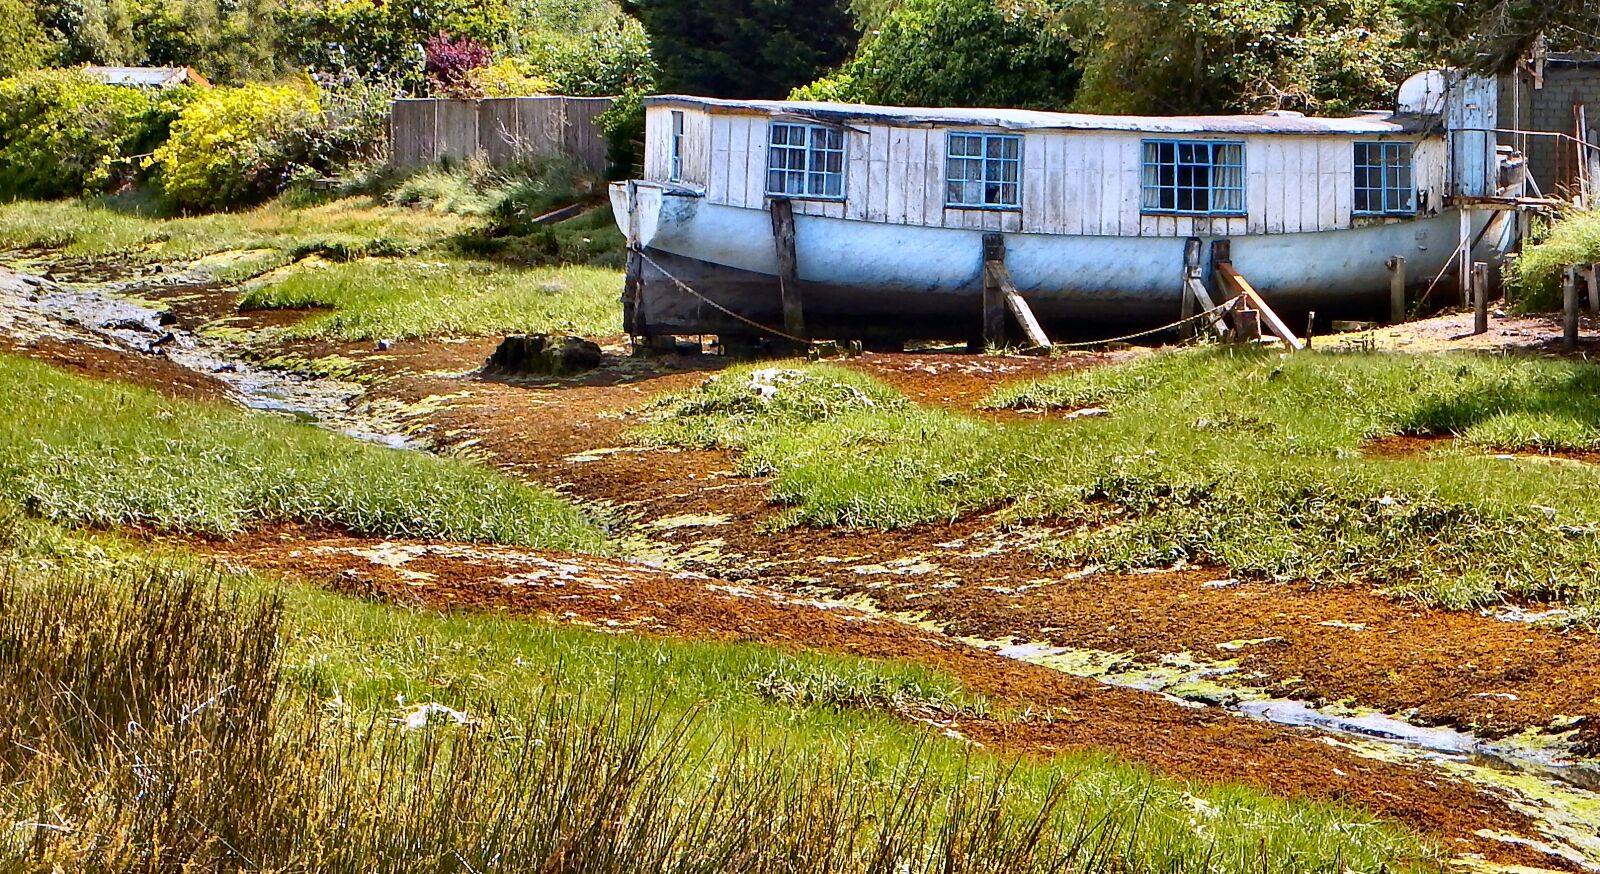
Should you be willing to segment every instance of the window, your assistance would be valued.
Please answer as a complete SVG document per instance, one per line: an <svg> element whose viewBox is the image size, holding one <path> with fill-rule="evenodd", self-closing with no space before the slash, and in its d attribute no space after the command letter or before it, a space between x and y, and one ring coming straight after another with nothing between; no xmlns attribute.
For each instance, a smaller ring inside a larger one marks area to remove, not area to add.
<svg viewBox="0 0 1600 874"><path fill-rule="evenodd" d="M1143 142L1142 210L1149 213L1187 213L1217 215L1243 215L1245 211L1244 184L1244 148L1242 143L1232 142L1155 140Z"/></svg>
<svg viewBox="0 0 1600 874"><path fill-rule="evenodd" d="M770 128L767 194L811 198L840 199L844 198L844 166L845 154L844 133L841 129L817 125L773 122Z"/></svg>
<svg viewBox="0 0 1600 874"><path fill-rule="evenodd" d="M671 114L671 158L669 174L669 181L682 181L682 159L685 117L683 111L673 110Z"/></svg>
<svg viewBox="0 0 1600 874"><path fill-rule="evenodd" d="M1415 212L1412 173L1413 145L1405 142L1356 142L1355 146L1354 211L1359 214L1409 214Z"/></svg>
<svg viewBox="0 0 1600 874"><path fill-rule="evenodd" d="M1015 209L1020 208L1021 137L1012 135L951 133L947 137L946 204L953 207Z"/></svg>

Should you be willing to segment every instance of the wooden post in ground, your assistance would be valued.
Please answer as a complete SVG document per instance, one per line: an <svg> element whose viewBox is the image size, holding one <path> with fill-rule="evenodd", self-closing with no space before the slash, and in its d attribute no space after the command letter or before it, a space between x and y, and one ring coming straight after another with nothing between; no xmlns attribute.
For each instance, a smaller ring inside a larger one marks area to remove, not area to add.
<svg viewBox="0 0 1600 874"><path fill-rule="evenodd" d="M1191 237L1186 241L1180 316L1184 323L1180 333L1181 339L1188 340L1198 334L1198 327L1188 321L1195 315L1198 301L1193 287L1200 282L1200 260L1202 243L1200 239Z"/></svg>
<svg viewBox="0 0 1600 874"><path fill-rule="evenodd" d="M1457 253L1457 262L1460 305L1464 308L1470 304L1470 272L1472 243L1471 238L1471 209L1462 206L1459 210L1460 234L1459 247Z"/></svg>
<svg viewBox="0 0 1600 874"><path fill-rule="evenodd" d="M1390 324L1399 324L1404 322L1407 314L1406 297L1406 258L1399 256L1393 256L1387 260L1386 265L1389 272L1390 286Z"/></svg>
<svg viewBox="0 0 1600 874"><path fill-rule="evenodd" d="M1563 282L1563 346L1567 351L1575 350L1578 342L1579 313L1578 294L1578 275L1579 269L1575 266L1570 266L1564 271Z"/></svg>
<svg viewBox="0 0 1600 874"><path fill-rule="evenodd" d="M1474 262L1472 270L1472 280L1474 311L1474 335L1486 334L1488 330L1488 265L1484 262Z"/></svg>
<svg viewBox="0 0 1600 874"><path fill-rule="evenodd" d="M780 292L785 333L797 338L807 337L803 312L802 296L798 278L794 219L792 202L786 198L776 198L771 201L771 217L779 270Z"/></svg>
<svg viewBox="0 0 1600 874"><path fill-rule="evenodd" d="M1003 269L1005 258L1005 242L1003 234L991 233L983 235L983 339L989 345L999 347L1006 345L1007 341L1006 305L1004 292L993 267L998 266Z"/></svg>
<svg viewBox="0 0 1600 874"><path fill-rule="evenodd" d="M1299 351L1305 348L1304 342L1296 336L1254 288L1248 280L1236 270L1230 262L1219 262L1216 267L1219 285L1232 286L1242 300L1235 310L1235 330L1249 332L1237 339L1244 340L1258 339L1263 326L1282 341L1291 351ZM1242 320L1247 323L1245 329L1238 326ZM1248 311L1246 315L1239 314Z"/></svg>
<svg viewBox="0 0 1600 874"><path fill-rule="evenodd" d="M1600 263L1588 265L1587 274L1587 281L1588 301L1591 312L1600 313Z"/></svg>

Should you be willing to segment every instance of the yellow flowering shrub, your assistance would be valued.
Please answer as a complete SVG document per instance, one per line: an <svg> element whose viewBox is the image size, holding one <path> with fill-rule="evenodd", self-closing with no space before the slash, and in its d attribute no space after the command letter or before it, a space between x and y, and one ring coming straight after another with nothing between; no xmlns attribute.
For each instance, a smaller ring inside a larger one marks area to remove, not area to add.
<svg viewBox="0 0 1600 874"><path fill-rule="evenodd" d="M311 141L322 124L321 106L314 89L296 85L255 84L236 88L219 88L206 93L185 107L171 127L169 140L154 151L151 160L158 168L162 189L168 198L183 208L216 209L247 204L278 192L307 158Z"/></svg>

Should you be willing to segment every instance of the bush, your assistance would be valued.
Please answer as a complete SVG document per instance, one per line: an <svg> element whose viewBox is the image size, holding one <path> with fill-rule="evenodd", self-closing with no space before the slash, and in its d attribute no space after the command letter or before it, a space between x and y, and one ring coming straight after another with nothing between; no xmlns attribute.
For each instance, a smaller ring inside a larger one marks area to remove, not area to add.
<svg viewBox="0 0 1600 874"><path fill-rule="evenodd" d="M52 198L107 191L135 173L137 166L127 159L148 139L149 128L166 126L155 99L143 91L100 84L75 71L41 70L0 81L0 197Z"/></svg>
<svg viewBox="0 0 1600 874"><path fill-rule="evenodd" d="M1526 247L1522 253L1508 262L1507 284L1519 310L1532 312L1557 310L1561 304L1562 271L1570 265L1600 263L1600 211L1574 212L1552 225L1539 242Z"/></svg>
<svg viewBox="0 0 1600 874"><path fill-rule="evenodd" d="M1013 5L965 0L908 0L895 6L879 30L865 42L855 58L834 73L792 92L795 99L826 100L920 106L991 106L1062 110L1074 98L1080 76L1073 36L1049 5L1028 3Z"/></svg>
<svg viewBox="0 0 1600 874"><path fill-rule="evenodd" d="M313 142L323 124L320 102L312 89L290 85L251 85L235 89L215 89L193 101L172 125L170 140L155 151L152 160L160 169L162 189L170 201L183 208L217 209L251 204L278 192L310 160Z"/></svg>

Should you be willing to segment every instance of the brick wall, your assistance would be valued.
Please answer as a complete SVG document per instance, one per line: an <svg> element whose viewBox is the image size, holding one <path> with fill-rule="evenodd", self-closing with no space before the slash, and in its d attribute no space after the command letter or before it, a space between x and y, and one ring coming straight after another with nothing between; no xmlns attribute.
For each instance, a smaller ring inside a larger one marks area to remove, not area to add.
<svg viewBox="0 0 1600 874"><path fill-rule="evenodd" d="M1530 75L1522 74L1520 117L1513 119L1512 76L1501 76L1499 104L1501 116L1500 127L1539 131L1552 131L1571 135L1576 132L1572 105L1576 102L1586 106L1591 139L1600 144L1600 63L1572 64L1552 61L1546 70L1544 89L1534 91ZM1575 165L1575 150L1570 142L1562 142L1550 137L1529 137L1527 147L1529 170L1542 192L1549 194L1558 186L1570 184ZM1503 134L1499 137L1502 143L1513 145L1514 137Z"/></svg>

